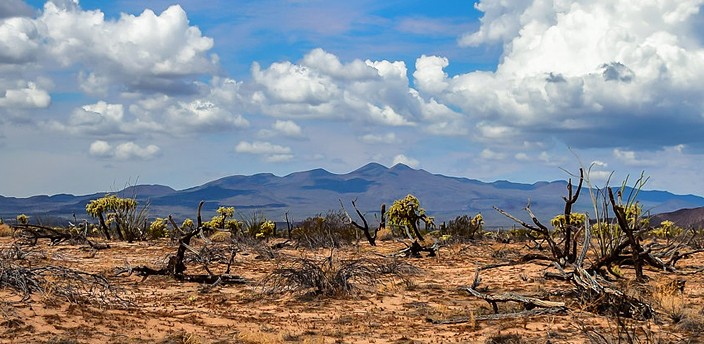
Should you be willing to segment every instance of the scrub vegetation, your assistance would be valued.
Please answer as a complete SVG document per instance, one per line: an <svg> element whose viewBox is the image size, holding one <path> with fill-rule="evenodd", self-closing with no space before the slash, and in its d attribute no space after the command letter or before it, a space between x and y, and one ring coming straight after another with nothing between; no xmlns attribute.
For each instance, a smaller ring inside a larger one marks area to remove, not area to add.
<svg viewBox="0 0 704 344"><path fill-rule="evenodd" d="M2 341L61 342L141 342L146 341L196 343L223 342L368 342L385 343L464 342L501 343L695 343L690 339L704 336L704 234L700 228L684 228L669 220L653 224L638 201L638 193L648 180L643 176L616 186L595 187L581 168L565 189L563 212L545 220L536 216L527 200L524 214L512 214L499 208L495 210L516 222L516 228L486 232L482 215L470 213L440 224L422 207L422 200L410 194L380 206L380 212L366 215L356 206L364 200L340 200L340 208L298 221L277 222L259 213L239 214L235 205L221 205L210 220L202 220L203 202L194 206L193 218L177 219L168 214L150 214L148 204L110 194L86 203L86 221L73 220L67 227L48 227L21 213L13 221L0 223L0 324ZM572 211L579 197L590 197L593 208L586 212Z"/></svg>

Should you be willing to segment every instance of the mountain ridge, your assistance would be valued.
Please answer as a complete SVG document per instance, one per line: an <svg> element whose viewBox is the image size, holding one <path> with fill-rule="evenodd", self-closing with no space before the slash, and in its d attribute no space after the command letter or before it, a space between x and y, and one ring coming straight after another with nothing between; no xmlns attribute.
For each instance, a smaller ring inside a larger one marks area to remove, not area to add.
<svg viewBox="0 0 704 344"><path fill-rule="evenodd" d="M389 168L377 163L369 163L353 171L337 174L320 168L277 176L271 173L226 176L200 185L180 190L157 184L134 185L115 193L122 197L134 197L142 204L149 204L151 216L162 217L172 214L175 218L195 217L195 210L200 200L205 201L204 216L209 217L220 206L234 206L243 215L256 211L276 221L283 219L285 212L296 221L340 208L340 200L349 208L351 201L356 199L361 211L368 214L378 213L381 203L389 204L409 194L415 195L430 216L435 216L438 221L446 221L460 215L482 213L488 226L504 227L513 225L512 221L497 213L492 207L498 207L529 221L523 209L530 200L532 210L542 219L548 220L563 211L567 181L539 181L532 184L516 183L504 180L485 182L474 179L441 175L399 164ZM22 198L0 196L0 217L11 218L21 213L37 217L72 218L73 214L85 219L85 204L92 199L104 196L104 191L91 194L74 196L69 194L41 195ZM670 212L685 208L704 207L704 198L693 195L679 195L659 190L641 190L638 197L645 209L655 213ZM588 195L583 194L574 210L588 212L591 208Z"/></svg>

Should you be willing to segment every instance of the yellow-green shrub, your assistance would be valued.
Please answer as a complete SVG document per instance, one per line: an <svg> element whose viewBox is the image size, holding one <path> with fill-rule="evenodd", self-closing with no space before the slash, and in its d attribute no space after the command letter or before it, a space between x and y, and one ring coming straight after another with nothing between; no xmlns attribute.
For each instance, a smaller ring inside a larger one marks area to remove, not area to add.
<svg viewBox="0 0 704 344"><path fill-rule="evenodd" d="M672 238L678 236L684 232L684 230L682 227L676 226L674 222L667 220L661 222L659 227L654 228L648 232L650 234L660 238Z"/></svg>
<svg viewBox="0 0 704 344"><path fill-rule="evenodd" d="M24 214L21 214L16 216L16 220L18 224L28 224L29 220L29 218L28 216Z"/></svg>
<svg viewBox="0 0 704 344"><path fill-rule="evenodd" d="M168 236L167 223L166 219L162 218L156 218L150 225L147 230L146 235L147 239L156 239L163 238Z"/></svg>

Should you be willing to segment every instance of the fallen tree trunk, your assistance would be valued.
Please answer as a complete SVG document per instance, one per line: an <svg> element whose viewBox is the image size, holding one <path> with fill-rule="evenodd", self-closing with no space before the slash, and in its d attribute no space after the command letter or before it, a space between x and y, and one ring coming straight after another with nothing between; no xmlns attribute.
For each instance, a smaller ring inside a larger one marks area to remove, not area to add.
<svg viewBox="0 0 704 344"><path fill-rule="evenodd" d="M26 243L32 246L36 245L39 239L46 239L50 240L53 246L65 241L70 241L87 244L93 249L98 250L110 248L109 244L94 242L90 240L83 234L79 233L75 234L59 230L46 226L27 224L21 224L14 227L14 229L19 231L19 236L26 241Z"/></svg>

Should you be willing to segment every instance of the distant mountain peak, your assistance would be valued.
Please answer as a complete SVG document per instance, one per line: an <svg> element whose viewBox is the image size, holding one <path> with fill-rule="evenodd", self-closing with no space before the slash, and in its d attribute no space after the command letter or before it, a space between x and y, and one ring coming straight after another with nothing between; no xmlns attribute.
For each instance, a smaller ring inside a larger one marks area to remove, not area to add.
<svg viewBox="0 0 704 344"><path fill-rule="evenodd" d="M388 168L380 164L375 162L371 162L350 173L353 174L372 175L378 175L382 173L388 172Z"/></svg>
<svg viewBox="0 0 704 344"><path fill-rule="evenodd" d="M420 199L427 213L439 220L448 220L461 215L482 213L488 227L513 226L513 221L495 211L493 207L498 207L519 217L523 212L526 202L530 200L536 215L541 218L550 218L564 210L565 181L522 184L503 180L488 182L434 174L399 163L390 168L373 161L349 173L335 174L320 168L307 171L296 172L280 177L270 173L261 173L249 176L238 175L226 177L180 191L162 185L139 185L125 189L120 193L128 197L138 196L140 201L149 200L150 216L164 217L169 214L179 218L192 217L196 206L202 200L206 201L203 211L206 216L215 213L219 206L233 206L244 213L259 212L274 220L280 220L285 214L298 220L334 209L339 209L340 201L348 204L350 200L359 199L358 205L363 213L378 212L380 204L388 204L411 193ZM73 214L85 214L85 206L90 199L103 196L104 192L91 195L75 196L70 195L38 196L23 199L0 196L0 217L10 218L22 213L37 216L72 218ZM704 198L695 196L678 196L668 192L643 190L638 198L646 209L655 209L659 212L704 206ZM589 195L581 197L574 211L583 211L591 208Z"/></svg>
<svg viewBox="0 0 704 344"><path fill-rule="evenodd" d="M414 169L402 163L398 163L391 167L391 170L397 171L410 170L414 170Z"/></svg>
<svg viewBox="0 0 704 344"><path fill-rule="evenodd" d="M329 176L334 174L322 168L317 168L307 171L306 173L312 176L322 177L323 176Z"/></svg>

